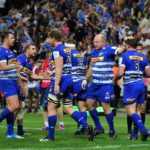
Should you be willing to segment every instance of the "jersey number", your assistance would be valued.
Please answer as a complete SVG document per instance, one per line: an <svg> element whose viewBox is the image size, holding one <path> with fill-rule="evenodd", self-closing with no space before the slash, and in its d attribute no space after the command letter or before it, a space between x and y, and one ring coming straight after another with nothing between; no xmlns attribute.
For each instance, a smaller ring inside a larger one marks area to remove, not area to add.
<svg viewBox="0 0 150 150"><path fill-rule="evenodd" d="M82 67L83 65L84 67L83 59L81 58L77 58L78 60L78 65Z"/></svg>
<svg viewBox="0 0 150 150"><path fill-rule="evenodd" d="M67 63L70 64L71 62L71 54L69 52L67 55Z"/></svg>
<svg viewBox="0 0 150 150"><path fill-rule="evenodd" d="M135 70L138 71L139 71L139 61L135 61Z"/></svg>

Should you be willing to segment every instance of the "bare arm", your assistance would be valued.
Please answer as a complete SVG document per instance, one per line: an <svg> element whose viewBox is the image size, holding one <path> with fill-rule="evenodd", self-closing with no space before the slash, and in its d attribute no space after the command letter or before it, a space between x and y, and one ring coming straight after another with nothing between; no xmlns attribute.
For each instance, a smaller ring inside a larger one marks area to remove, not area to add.
<svg viewBox="0 0 150 150"><path fill-rule="evenodd" d="M50 72L46 72L41 75L38 75L31 73L30 78L37 80L43 80L48 79L52 79L52 74L48 73Z"/></svg>
<svg viewBox="0 0 150 150"><path fill-rule="evenodd" d="M121 45L121 47L117 49L119 55L120 55L124 52L125 52L126 47L123 45Z"/></svg>
<svg viewBox="0 0 150 150"><path fill-rule="evenodd" d="M62 75L63 63L63 58L61 57L59 57L55 59L55 67L56 65L55 72L55 85L59 85Z"/></svg>
<svg viewBox="0 0 150 150"><path fill-rule="evenodd" d="M135 38L132 36L128 36L124 38L124 41L120 48L118 48L118 54L120 55L124 52L125 52L126 47L126 43L124 43L128 40L133 39Z"/></svg>
<svg viewBox="0 0 150 150"><path fill-rule="evenodd" d="M0 66L2 70L3 71L9 71L13 69L16 69L20 67L20 62L18 61L15 65L11 66L9 64L8 66L6 62L2 62L1 61Z"/></svg>
<svg viewBox="0 0 150 150"><path fill-rule="evenodd" d="M90 64L86 74L86 77L84 77L88 80L92 75L92 65Z"/></svg>
<svg viewBox="0 0 150 150"><path fill-rule="evenodd" d="M118 71L116 75L113 80L114 84L115 82L116 84L117 80L121 79L122 75L123 76L125 69L125 67L124 66L120 66Z"/></svg>
<svg viewBox="0 0 150 150"><path fill-rule="evenodd" d="M147 79L148 78L150 78L150 68L146 68L148 69L145 69Z"/></svg>

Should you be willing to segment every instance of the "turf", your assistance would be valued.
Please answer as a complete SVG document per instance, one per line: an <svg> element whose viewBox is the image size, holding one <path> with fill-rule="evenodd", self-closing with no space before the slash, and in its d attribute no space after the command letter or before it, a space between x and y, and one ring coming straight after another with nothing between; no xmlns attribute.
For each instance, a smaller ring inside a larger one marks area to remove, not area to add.
<svg viewBox="0 0 150 150"><path fill-rule="evenodd" d="M40 129L43 125L43 123L42 114L25 114L24 121L24 126L25 130L32 133L32 135L28 136L27 137L26 135L24 139L6 139L6 121L4 120L0 125L0 150L16 149L25 150L33 150L31 149L40 150L46 149L49 150L78 150L82 149L86 150L91 150L98 149L96 150L109 149L126 150L130 149L135 150L145 150L149 149L150 145L150 138L145 142L141 141L141 136L139 133L137 141L132 141L128 140L129 135L127 133L126 118L124 117L120 117L116 116L114 121L115 125L115 128L117 132L117 139L109 139L107 138L109 129L106 120L104 116L100 116L100 120L105 130L105 134L100 135L95 137L94 141L88 141L87 135L74 135L74 131L75 132L77 127L76 123L72 118L67 115L64 115L65 130L63 131L58 131L56 128L55 135L55 142L42 142L44 143L39 142L39 139L44 137L46 136L48 132L46 131L40 131ZM88 123L94 125L90 117L88 117ZM148 118L146 121L146 126L149 127L150 121ZM58 127L58 122L57 124L57 129ZM15 130L16 132L16 127Z"/></svg>

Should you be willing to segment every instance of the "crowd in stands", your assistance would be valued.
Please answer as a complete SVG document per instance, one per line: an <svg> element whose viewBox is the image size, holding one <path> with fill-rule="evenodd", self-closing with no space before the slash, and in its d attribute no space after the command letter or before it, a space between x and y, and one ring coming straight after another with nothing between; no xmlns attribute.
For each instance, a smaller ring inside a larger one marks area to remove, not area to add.
<svg viewBox="0 0 150 150"><path fill-rule="evenodd" d="M64 36L64 40L73 38L76 42L77 49L84 54L89 54L93 47L93 37L98 33L104 33L107 40L109 44L118 46L122 41L123 38L128 35L134 35L144 46L144 54L150 49L149 39L150 41L150 2L147 0L84 0L45 0L33 0L29 3L24 3L24 7L19 10L14 8L16 7L12 5L6 16L0 16L0 32L10 29L14 30L16 34L16 43L13 49L14 49L17 54L24 52L23 45L30 41L34 42L38 48L39 54L44 53L51 46L46 42L47 38L47 34L51 29L56 28L61 29Z"/></svg>
<svg viewBox="0 0 150 150"><path fill-rule="evenodd" d="M24 47L26 43L33 42L36 44L38 51L38 58L41 58L45 59L46 53L51 47L47 38L48 33L51 29L56 28L61 30L65 41L67 39L75 39L77 49L88 58L90 53L93 48L93 39L96 34L100 33L104 33L108 44L118 46L122 43L122 41L126 36L133 35L139 42L143 44L144 52L142 53L147 54L150 50L150 1L146 0L48 0L31 0L30 2L25 0L23 8L17 9L12 5L6 16L0 16L0 35L3 31L12 30L16 33L16 41L14 47L12 47L13 52L18 55L24 52ZM0 41L1 44L1 38Z"/></svg>

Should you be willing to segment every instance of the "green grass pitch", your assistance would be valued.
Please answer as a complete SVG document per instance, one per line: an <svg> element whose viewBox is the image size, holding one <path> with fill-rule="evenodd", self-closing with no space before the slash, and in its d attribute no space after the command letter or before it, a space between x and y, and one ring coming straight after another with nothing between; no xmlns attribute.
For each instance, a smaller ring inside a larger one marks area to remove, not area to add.
<svg viewBox="0 0 150 150"><path fill-rule="evenodd" d="M103 150L103 149L107 150L111 149L112 150L148 150L150 146L150 138L145 142L141 141L141 136L139 133L137 141L132 141L128 140L129 135L127 133L126 117L121 117L115 116L114 120L115 128L115 129L117 133L117 139L109 139L107 138L109 130L108 127L106 120L104 116L100 116L100 120L105 130L105 134L99 135L95 137L94 141L88 141L87 135L74 135L74 131L75 132L77 127L76 123L72 118L67 115L64 115L64 119L65 129L64 131L59 131L57 130L58 126L58 121L56 126L55 135L55 142L42 142L44 143L39 142L39 139L44 137L46 136L48 132L46 131L40 131L40 129L43 125L43 121L42 114L25 114L24 121L24 127L25 131L31 132L33 134L29 136L27 136L26 135L24 139L6 139L6 123L5 119L1 124L0 122L0 150L12 150L16 149L23 150L73 150ZM146 121L146 127L150 129L150 122L149 117ZM90 117L88 117L88 122L94 126L94 125ZM16 130L16 123L15 125L15 132Z"/></svg>

